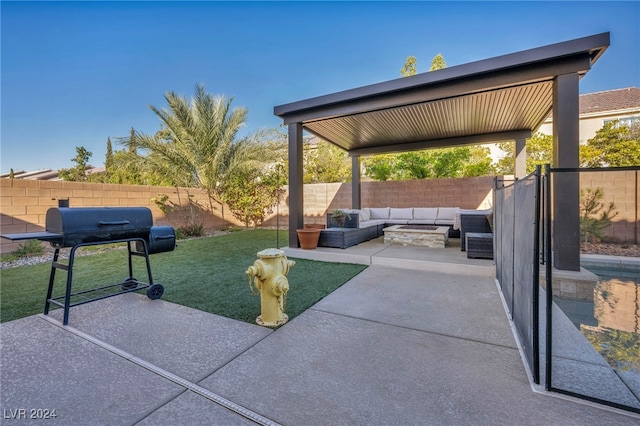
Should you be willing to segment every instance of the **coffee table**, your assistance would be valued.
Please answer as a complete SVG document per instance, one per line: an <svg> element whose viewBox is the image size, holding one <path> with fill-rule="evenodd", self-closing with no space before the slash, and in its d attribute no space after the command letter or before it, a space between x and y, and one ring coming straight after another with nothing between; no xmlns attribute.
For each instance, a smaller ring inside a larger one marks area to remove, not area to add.
<svg viewBox="0 0 640 426"><path fill-rule="evenodd" d="M445 248L448 241L448 236L449 226L414 225L395 225L390 227L384 228L384 244L399 244L405 246L417 246L433 248Z"/></svg>

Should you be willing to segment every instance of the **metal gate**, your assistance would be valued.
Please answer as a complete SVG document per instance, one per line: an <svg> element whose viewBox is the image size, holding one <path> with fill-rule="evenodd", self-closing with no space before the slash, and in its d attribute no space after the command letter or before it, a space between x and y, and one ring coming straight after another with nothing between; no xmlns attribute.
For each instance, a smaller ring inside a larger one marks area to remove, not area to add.
<svg viewBox="0 0 640 426"><path fill-rule="evenodd" d="M495 221L497 238L495 242L497 277L512 320L518 332L530 372L536 385L540 383L539 372L539 317L538 313L539 277L540 194L540 167L535 172L509 185L498 187L497 179L494 191Z"/></svg>
<svg viewBox="0 0 640 426"><path fill-rule="evenodd" d="M563 289L560 279L556 284L554 277L560 273L553 269L550 255L553 251L553 226L552 208L555 201L551 188L554 179L572 177L580 182L582 207L582 192L602 186L608 195L623 195L629 202L616 205L628 215L624 221L628 226L637 228L640 223L638 206L640 198L639 185L640 167L600 168L549 168L545 172L545 220L546 300L546 338L543 346L546 389L637 413L640 413L640 372L638 365L640 346L640 273L634 272L637 284L620 283L623 289L632 291L616 292L614 284L603 283L599 278L595 287L580 286L580 281ZM591 305L590 309L596 323L590 324L583 311L580 320L570 318L572 307L567 304L568 299L574 299L583 306ZM624 365L625 357L633 358L635 369L628 370ZM631 330L620 324L621 318L631 324ZM636 229L636 239L630 243L638 243ZM573 297L568 293L574 288ZM584 259L580 263L584 270ZM614 317L614 306L618 311ZM614 283L620 281L616 276Z"/></svg>
<svg viewBox="0 0 640 426"><path fill-rule="evenodd" d="M496 275L534 382L540 384L540 373L544 370L544 385L547 390L566 394L634 412L640 412L640 390L638 369L629 371L619 367L628 357L636 361L640 346L640 280L635 284L614 284L636 290L615 296L610 287L591 289L594 302L599 304L593 315L606 326L582 324L578 330L559 303L566 303L562 296L578 285L571 281L563 288L561 277L554 284L554 276L560 273L552 268L553 238L552 212L555 200L551 190L552 180L560 174L574 174L580 181L580 188L587 190L592 186L606 186L606 191L627 200L620 208L625 210L627 218L625 226L636 228L634 243L638 243L640 167L582 169L553 169L547 166L543 177L538 166L534 173L507 185L494 183L494 206ZM623 307L622 311L633 328L629 331L608 331L605 323L615 321L611 315L614 303ZM581 333L583 327L593 339L604 336L610 339L600 346L614 364L608 365ZM540 264L544 264L546 280L540 281ZM541 341L539 334L540 324L545 331L545 339ZM545 296L540 304L541 290ZM540 308L546 313L540 318Z"/></svg>

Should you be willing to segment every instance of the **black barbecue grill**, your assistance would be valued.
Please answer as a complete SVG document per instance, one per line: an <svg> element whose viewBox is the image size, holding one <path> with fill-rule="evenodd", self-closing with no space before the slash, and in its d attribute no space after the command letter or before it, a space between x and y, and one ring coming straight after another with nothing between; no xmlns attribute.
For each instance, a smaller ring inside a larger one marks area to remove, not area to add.
<svg viewBox="0 0 640 426"><path fill-rule="evenodd" d="M167 226L154 226L151 211L145 207L120 207L80 208L59 207L48 209L46 216L46 231L27 233L2 235L2 237L13 241L35 239L48 242L55 248L45 305L44 314L48 314L51 303L64 308L63 324L67 326L70 307L146 288L147 296L151 299L159 299L165 290L162 285L153 283L149 259L149 254L166 252L174 250L176 244L174 228ZM119 283L79 292L72 293L73 266L77 249L84 246L127 242L129 276ZM141 256L145 258L148 278L147 283L134 279L132 256ZM55 275L57 268L67 271L66 291L64 296L52 297ZM71 248L69 256L68 264L58 263L59 254L61 248Z"/></svg>

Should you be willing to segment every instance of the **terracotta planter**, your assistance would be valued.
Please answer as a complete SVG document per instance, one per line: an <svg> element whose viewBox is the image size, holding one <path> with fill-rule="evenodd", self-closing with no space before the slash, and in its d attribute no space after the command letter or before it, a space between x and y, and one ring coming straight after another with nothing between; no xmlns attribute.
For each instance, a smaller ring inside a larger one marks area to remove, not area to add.
<svg viewBox="0 0 640 426"><path fill-rule="evenodd" d="M301 249L313 249L317 248L317 246L320 234L320 229L309 228L305 229L298 229L297 233Z"/></svg>
<svg viewBox="0 0 640 426"><path fill-rule="evenodd" d="M326 227L326 225L322 224L305 224L304 227L304 229L325 229Z"/></svg>

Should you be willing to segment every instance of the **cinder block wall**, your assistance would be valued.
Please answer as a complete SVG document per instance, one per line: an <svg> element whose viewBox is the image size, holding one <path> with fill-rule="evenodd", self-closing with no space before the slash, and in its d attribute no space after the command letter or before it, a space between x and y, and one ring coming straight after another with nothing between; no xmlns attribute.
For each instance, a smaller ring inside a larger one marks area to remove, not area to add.
<svg viewBox="0 0 640 426"><path fill-rule="evenodd" d="M188 204L187 189L148 186L124 185L55 181L47 181L12 179L0 179L0 226L2 234L43 231L45 224L47 210L51 207L57 207L59 199L69 199L71 207L120 206L141 206L150 208L156 225L171 225L175 227L187 224L186 210L172 212L167 216L150 200L160 194L167 194L171 202L184 206ZM216 228L241 224L227 211L223 212L223 205L215 205L214 216L207 213L202 209L195 212L203 219L205 227ZM192 199L204 206L208 203L204 190L188 189ZM16 249L21 244L4 239L0 239L0 249L2 253L8 253Z"/></svg>
<svg viewBox="0 0 640 426"><path fill-rule="evenodd" d="M453 178L378 182L362 182L362 206L393 207L458 207L467 209L490 208L492 200L493 177L478 177L474 178Z"/></svg>
<svg viewBox="0 0 640 426"><path fill-rule="evenodd" d="M406 181L380 181L362 182L361 191L362 207L458 207L467 209L490 208L492 200L493 177L478 177L474 178L414 180ZM322 183L304 185L304 211L306 223L326 223L326 213L338 208L352 208L352 190L351 183ZM286 195L279 207L280 219L279 226L287 226L288 222L288 208L288 198ZM265 222L265 226L276 226L274 208L274 214Z"/></svg>
<svg viewBox="0 0 640 426"><path fill-rule="evenodd" d="M629 244L638 244L640 240L640 206L639 185L640 171L619 171L614 172L580 172L580 188L583 190L587 188L599 188L603 189L604 197L601 202L608 206L610 202L614 202L615 208L619 213L617 217L613 219L612 225L605 231L608 239Z"/></svg>
<svg viewBox="0 0 640 426"><path fill-rule="evenodd" d="M40 231L44 229L46 210L57 205L59 199L69 198L71 207L104 206L145 206L151 209L156 225L169 225L177 227L188 223L184 211L175 211L166 216L150 199L165 193L174 204L187 205L187 188L177 188L52 181L38 181L0 178L0 230L2 234ZM362 182L362 207L458 207L466 209L489 208L492 201L493 177L478 177L380 182ZM602 188L605 195L604 202L613 201L619 213L611 227L606 231L609 239L634 244L640 241L640 213L638 189L639 175L637 171L597 172L581 173L580 182L581 188ZM325 214L335 208L351 208L351 183L304 184L304 199L305 221L309 223L325 223ZM220 204L215 204L213 216L204 210L197 211L207 228L218 228L243 225L238 220L234 219L226 207ZM288 225L288 191L281 198L281 202L267 218L263 226L273 228L276 224L285 229ZM208 201L205 192L197 189L188 189L194 200L206 207ZM19 244L0 239L0 251L6 253L15 250Z"/></svg>

